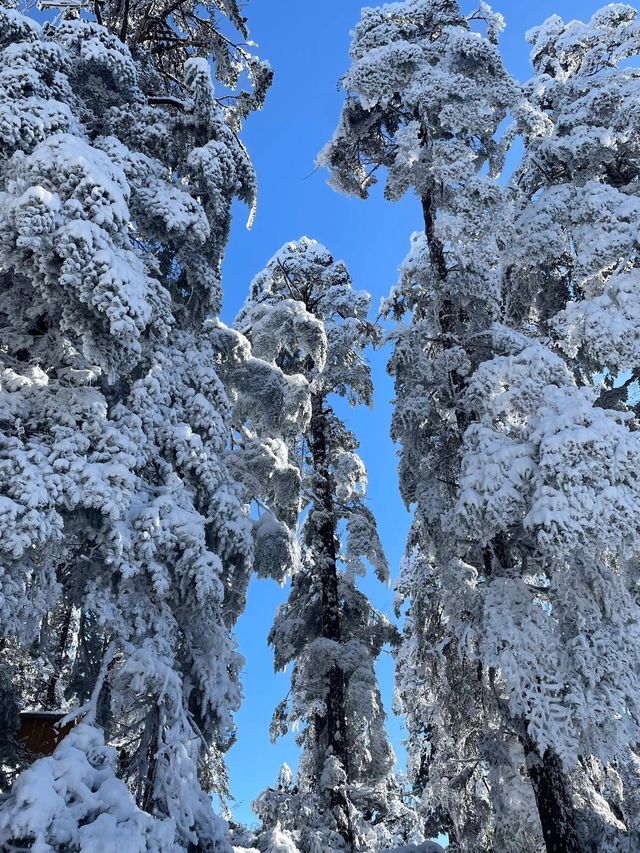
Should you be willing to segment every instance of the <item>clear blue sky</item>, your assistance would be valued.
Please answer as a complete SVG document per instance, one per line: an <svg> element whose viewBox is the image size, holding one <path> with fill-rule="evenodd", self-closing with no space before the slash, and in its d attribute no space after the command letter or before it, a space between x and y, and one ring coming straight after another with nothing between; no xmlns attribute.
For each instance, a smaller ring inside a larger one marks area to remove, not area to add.
<svg viewBox="0 0 640 853"><path fill-rule="evenodd" d="M250 118L243 135L257 171L259 187L258 215L251 233L244 228L246 213L238 208L225 261L223 318L230 323L245 297L251 279L282 244L304 234L320 241L349 266L354 286L371 292L374 311L395 282L397 267L408 250L410 233L421 226L417 201L408 197L397 203L386 203L378 191L366 202L337 195L326 184L326 174L313 168L316 154L335 129L342 99L336 84L348 66L349 33L359 18L362 0L276 0L250 0L246 9L252 37L259 45L259 55L270 60L276 75L263 112ZM247 660L244 676L245 702L237 717L238 740L228 755L231 789L237 800L233 810L238 819L250 824L255 821L249 807L256 794L274 781L281 762L297 767L297 749L291 735L272 746L267 733L273 708L289 689L289 673L273 675L272 656L266 640L276 607L288 592L269 581L253 581L246 610L237 627L238 643ZM398 493L395 449L388 437L393 389L385 370L387 350L370 354L376 386L374 410L353 410L348 420L361 442L361 452L369 471L369 494L394 578L397 574L409 520ZM565 18L587 18L604 3L591 0L497 0L492 5L506 16L508 26L500 42L507 67L516 78L524 81L531 75L524 32L555 12ZM378 669L392 740L401 762L404 758L401 721L391 715L393 666L390 654L383 655ZM376 606L391 614L393 593L373 579L363 585ZM462 2L465 10L475 8L471 2Z"/></svg>

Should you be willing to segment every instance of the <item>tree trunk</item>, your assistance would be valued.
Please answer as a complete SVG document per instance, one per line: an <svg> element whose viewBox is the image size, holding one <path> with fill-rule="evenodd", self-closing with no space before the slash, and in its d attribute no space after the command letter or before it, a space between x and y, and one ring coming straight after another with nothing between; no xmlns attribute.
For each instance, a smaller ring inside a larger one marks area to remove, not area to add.
<svg viewBox="0 0 640 853"><path fill-rule="evenodd" d="M340 619L340 608L336 544L336 516L334 502L334 483L329 469L328 446L329 426L324 408L324 397L313 393L309 440L314 472L314 500L310 513L310 525L314 538L314 556L321 586L322 618L322 637L337 643L341 642ZM316 736L320 756L325 751L334 755L341 764L348 783L349 779L349 762L346 727L345 700L345 682L343 670L336 663L328 673L324 728L317 727ZM342 786L331 791L330 806L338 821L338 829L351 850L354 844L353 829L350 816L350 805L345 791Z"/></svg>
<svg viewBox="0 0 640 853"><path fill-rule="evenodd" d="M54 670L48 682L45 699L45 707L48 709L54 709L59 705L56 694L56 688L61 675L65 660L66 652L68 644L72 615L72 607L69 605L64 607L61 621L59 638L53 663Z"/></svg>
<svg viewBox="0 0 640 853"><path fill-rule="evenodd" d="M522 739L525 752L527 768L534 792L545 845L547 853L587 853L588 848L583 847L576 825L575 812L570 792L560 758L552 748L547 748L542 757L527 731Z"/></svg>
<svg viewBox="0 0 640 853"><path fill-rule="evenodd" d="M145 723L143 735L145 742L144 767L145 771L141 781L141 788L139 802L142 809L150 814L154 814L154 793L157 764L157 753L160 722L158 708L152 708Z"/></svg>

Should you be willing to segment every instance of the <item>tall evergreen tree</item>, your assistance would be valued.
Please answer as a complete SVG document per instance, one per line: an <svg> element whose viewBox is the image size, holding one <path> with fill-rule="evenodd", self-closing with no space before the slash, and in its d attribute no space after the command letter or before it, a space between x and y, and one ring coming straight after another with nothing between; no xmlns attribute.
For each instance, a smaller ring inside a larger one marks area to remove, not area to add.
<svg viewBox="0 0 640 853"><path fill-rule="evenodd" d="M271 731L275 737L300 726L301 762L296 786L288 778L260 796L255 806L268 831L262 841L275 851L285 835L300 851L376 850L411 833L411 810L403 804L399 785L392 773L394 756L385 732L383 711L374 666L384 644L393 640L396 632L384 616L374 609L355 581L369 563L381 581L388 580L388 569L372 513L366 503L366 469L357 454L358 441L334 409L332 397L344 397L353 405L372 402L371 372L362 352L377 339L377 328L368 321L369 295L352 289L346 266L315 241L304 238L282 247L252 283L250 296L237 319L238 329L250 339L254 354L279 366L285 373L305 377L311 392L311 414L305 429L288 437L299 458L303 494L302 551L300 564L294 573L288 601L279 608L269 639L274 649L277 670L293 663L291 695L277 707Z"/></svg>
<svg viewBox="0 0 640 853"><path fill-rule="evenodd" d="M11 9L1 10L0 164L0 361L2 369L0 459L1 507L0 629L11 660L25 661L33 651L40 689L14 681L13 702L65 709L80 724L49 758L41 758L19 779L0 813L0 846L35 845L58 851L102 849L110 827L127 821L108 844L124 836L141 850L229 850L225 827L212 810L208 789L225 791L222 754L234 737L233 714L240 701L240 659L231 635L253 563L256 526L248 514L248 484L241 476L242 450L231 446L234 412L241 398L251 399L263 432L300 409L299 390L278 370L251 357L247 342L214 320L220 305L220 269L234 197L254 205L256 176L237 134L238 111L216 100L208 60L194 54L181 65L177 84L158 71L150 44L133 56L122 35L83 19L42 27ZM269 492L269 470L251 485ZM265 405L267 394L280 400L280 411ZM229 376L231 401L220 375ZM47 805L34 807L34 791Z"/></svg>
<svg viewBox="0 0 640 853"><path fill-rule="evenodd" d="M587 387L597 406L620 410L632 430L638 426L630 414L637 400L638 358L637 319L640 302L637 285L638 243L635 212L639 176L637 140L638 69L630 61L638 55L639 26L635 9L618 3L601 9L587 22L565 22L554 16L527 34L535 75L525 88L523 99L515 111L526 152L514 179L518 189L515 227L506 258L504 299L512 323L522 323L553 340L578 384ZM578 784L585 838L602 849L636 849L638 826L630 792L637 784L635 752L618 751L614 766L591 756L584 764L595 785L590 794L599 806L590 810L588 788L583 779ZM615 575L622 574L637 597L637 557L631 556L633 536L610 527L598 510L590 525L598 541L598 555ZM581 514L588 517L589 507L583 492L579 498ZM570 526L575 532L578 520L574 509ZM621 666L634 672L634 665L627 660ZM614 499L618 504L624 492L619 489ZM624 801L629 793L628 812Z"/></svg>
<svg viewBox="0 0 640 853"><path fill-rule="evenodd" d="M635 743L638 718L638 610L617 569L619 556L637 546L640 517L635 472L640 445L626 415L596 407L594 394L579 385L553 342L509 310L508 297L522 293L517 274L505 285L502 266L515 233L508 228L515 211L494 180L504 152L496 140L499 127L517 94L494 46L503 21L483 3L477 13L464 18L454 0L410 0L364 11L351 45L352 67L343 80L347 97L336 134L321 156L337 189L366 197L380 167L387 168L386 196L393 200L413 188L421 204L425 229L417 234L387 308L399 320L409 313L412 320L391 334L396 346L390 364L398 392L392 432L401 445L400 488L416 512L398 592L410 602L398 675L399 692L408 718L413 771L437 826L449 832L453 846L463 850L586 850L572 796L570 773L581 757L594 754L606 762ZM531 244L517 254L541 278L545 257ZM553 233L554 215L550 206L537 245ZM472 31L472 20L486 22L487 39Z"/></svg>

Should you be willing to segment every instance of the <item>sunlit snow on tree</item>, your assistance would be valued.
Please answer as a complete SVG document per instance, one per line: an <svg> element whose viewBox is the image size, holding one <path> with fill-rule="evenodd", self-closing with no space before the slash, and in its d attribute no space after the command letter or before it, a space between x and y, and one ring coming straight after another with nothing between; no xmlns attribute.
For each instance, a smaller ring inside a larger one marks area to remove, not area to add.
<svg viewBox="0 0 640 853"><path fill-rule="evenodd" d="M318 243L304 237L283 247L252 282L250 296L237 318L237 326L250 339L254 354L274 362L287 374L304 376L311 393L310 417L302 430L290 431L289 442L299 461L303 497L300 564L293 575L289 600L279 608L269 639L274 649L277 670L293 662L291 694L277 707L272 724L273 738L296 728L302 753L297 781L282 772L277 786L262 793L253 806L264 824L261 842L270 853L281 849L314 853L343 850L377 850L420 835L411 805L403 803L403 788L392 772L394 756L384 729L384 713L373 665L384 644L395 639L395 630L359 589L355 580L370 564L381 581L388 581L388 568L373 516L366 503L366 468L357 453L358 441L333 408L331 397L342 396L353 405L372 402L372 383L364 349L378 339L378 328L368 320L369 294L353 290L347 268Z"/></svg>

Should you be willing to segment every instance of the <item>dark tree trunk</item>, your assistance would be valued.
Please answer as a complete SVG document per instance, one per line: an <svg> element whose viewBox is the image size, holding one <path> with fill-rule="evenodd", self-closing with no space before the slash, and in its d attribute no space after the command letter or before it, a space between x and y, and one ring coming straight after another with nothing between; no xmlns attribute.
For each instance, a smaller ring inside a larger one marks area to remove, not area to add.
<svg viewBox="0 0 640 853"><path fill-rule="evenodd" d="M421 199L423 215L425 236L426 236L431 262L438 276L443 283L447 280L448 274L443 245L436 237L435 232L436 210L432 192L427 192ZM441 317L441 321L443 328L446 323L446 319Z"/></svg>
<svg viewBox="0 0 640 853"><path fill-rule="evenodd" d="M432 190L421 197L424 226L424 231L427 241L432 266L437 278L445 285L448 278L448 271L444 247L435 235L436 205ZM442 333L442 345L443 349L448 345L457 344L456 335L459 323L464 323L465 318L460 307L451 296L443 296L438 313L438 317ZM450 376L454 396L453 405L457 424L461 438L469 424L469 416L457 403L457 399L464 393L464 380L458 373L452 372Z"/></svg>
<svg viewBox="0 0 640 853"><path fill-rule="evenodd" d="M157 763L157 753L159 734L159 714L157 708L153 708L150 712L146 721L143 733L143 739L144 759L143 764L144 770L140 784L139 804L144 811L153 814L154 810L154 792Z"/></svg>
<svg viewBox="0 0 640 853"><path fill-rule="evenodd" d="M334 483L330 472L328 449L329 425L324 406L324 397L313 393L309 441L314 472L314 501L310 511L310 524L314 538L314 555L321 588L322 616L322 637L337 643L341 642L340 609L336 545L336 516L334 502ZM318 748L321 756L325 751L331 753L340 761L348 782L349 778L349 766L345 706L345 682L343 670L336 663L329 672L327 681L326 714L323 727L317 727L316 734ZM353 831L350 816L350 806L345 790L341 787L331 791L330 806L338 820L340 833L351 850L354 842Z"/></svg>
<svg viewBox="0 0 640 853"><path fill-rule="evenodd" d="M586 853L589 849L582 844L576 824L575 810L572 801L571 794L560 759L553 749L547 748L542 757L527 731L523 738L527 767L534 792L545 845L547 853Z"/></svg>
<svg viewBox="0 0 640 853"><path fill-rule="evenodd" d="M62 615L60 627L60 633L53 663L54 669L48 682L45 699L45 707L48 709L54 709L58 706L58 702L56 694L56 688L64 666L66 652L68 644L72 615L72 606L65 606Z"/></svg>

